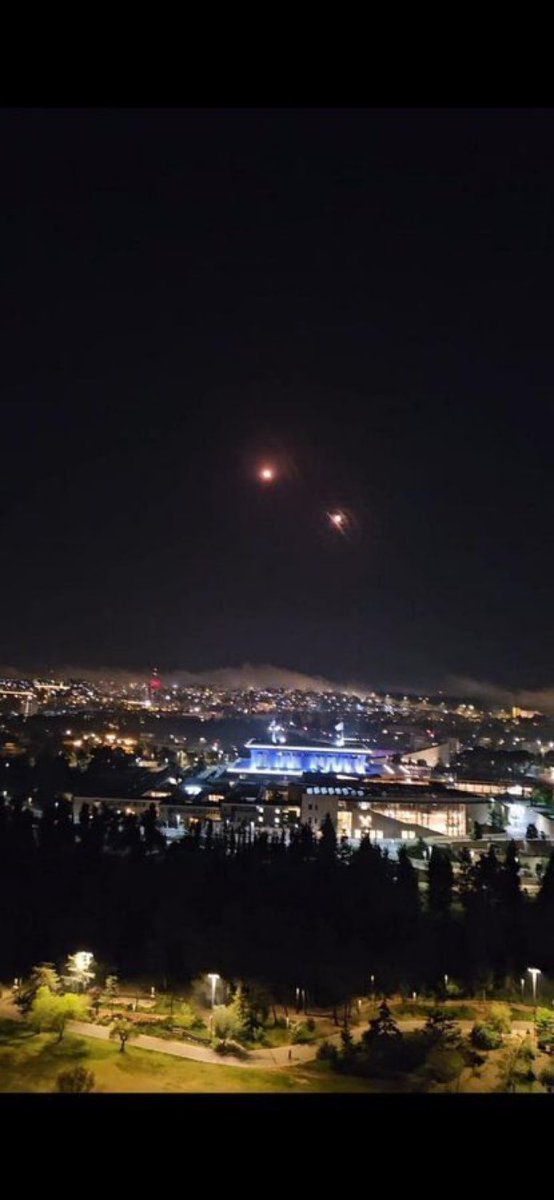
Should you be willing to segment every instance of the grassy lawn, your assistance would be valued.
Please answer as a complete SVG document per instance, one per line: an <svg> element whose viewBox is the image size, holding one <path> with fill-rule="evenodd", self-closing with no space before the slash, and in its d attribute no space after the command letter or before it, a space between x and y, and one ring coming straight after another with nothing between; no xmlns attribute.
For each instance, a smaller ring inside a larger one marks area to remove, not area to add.
<svg viewBox="0 0 554 1200"><path fill-rule="evenodd" d="M83 1064L96 1075L95 1093L369 1093L430 1091L491 1092L497 1090L504 1049L486 1054L483 1066L476 1072L465 1069L456 1085L425 1085L415 1072L396 1079L370 1081L333 1073L325 1063L315 1061L281 1069L242 1069L226 1065L206 1064L130 1047L122 1055L117 1044L68 1034L59 1042L50 1034L34 1035L22 1024L3 1019L0 1023L0 1092L54 1092L59 1071ZM537 1073L549 1061L546 1055L539 1054L533 1067ZM540 1084L534 1083L528 1090L545 1093Z"/></svg>
<svg viewBox="0 0 554 1200"><path fill-rule="evenodd" d="M142 1093L369 1092L386 1090L371 1083L334 1074L323 1063L312 1063L281 1070L260 1070L205 1064L129 1047L123 1055L116 1044L68 1035L59 1044L51 1034L32 1035L23 1025L4 1020L0 1025L0 1092L53 1092L59 1071L82 1064L94 1073L96 1081L95 1092L114 1093Z"/></svg>

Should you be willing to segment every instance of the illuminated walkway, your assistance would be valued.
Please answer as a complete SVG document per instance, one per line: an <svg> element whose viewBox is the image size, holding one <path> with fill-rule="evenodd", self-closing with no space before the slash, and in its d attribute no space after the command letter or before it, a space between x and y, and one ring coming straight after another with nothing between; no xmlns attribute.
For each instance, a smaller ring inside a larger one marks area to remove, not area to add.
<svg viewBox="0 0 554 1200"><path fill-rule="evenodd" d="M228 1065L249 1069L264 1068L290 1068L315 1059L320 1042L303 1045L283 1046L271 1048L262 1048L248 1052L248 1059L241 1059L231 1055L219 1055L210 1048L177 1040L164 1039L149 1035L141 1034L128 1039L127 1045L147 1050L221 1066ZM82 1022L68 1022L67 1030L73 1033L109 1041L109 1027ZM397 1020L402 1033L412 1032L425 1025L425 1019L421 1017ZM527 1032L532 1032L532 1020L526 1022L516 1021L512 1022L512 1036L524 1037ZM456 1022L463 1034L468 1035L474 1022L462 1021ZM367 1025L352 1027L351 1031L354 1041L359 1040ZM325 1040L340 1044L340 1029Z"/></svg>
<svg viewBox="0 0 554 1200"><path fill-rule="evenodd" d="M248 1059L243 1059L230 1055L220 1055L210 1048L175 1040L159 1038L151 1035L140 1034L129 1039L126 1045L216 1065L228 1065L246 1068L276 1068L291 1067L316 1058L317 1046L313 1044L264 1048L248 1052ZM68 1032L109 1041L109 1028L88 1023L72 1021L66 1027ZM289 1049L292 1055L289 1060Z"/></svg>

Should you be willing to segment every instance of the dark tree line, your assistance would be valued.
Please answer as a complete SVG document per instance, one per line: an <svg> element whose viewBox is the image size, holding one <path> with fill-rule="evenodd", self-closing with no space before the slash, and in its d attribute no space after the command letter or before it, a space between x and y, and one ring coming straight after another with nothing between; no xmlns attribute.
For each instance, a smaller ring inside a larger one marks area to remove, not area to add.
<svg viewBox="0 0 554 1200"><path fill-rule="evenodd" d="M522 894L515 848L510 845L502 862L491 849L474 863L463 851L455 872L444 851L432 850L426 892L418 884L418 874L404 849L395 862L366 838L355 848L338 840L329 820L317 842L307 826L286 836L197 825L195 833L167 848L159 834L153 806L140 821L133 815L83 807L78 824L73 824L70 806L61 801L50 805L38 821L24 801L0 805L0 979L26 974L37 961L60 962L80 947L90 949L106 969L127 978L147 976L163 987L188 981L200 973L216 970L224 977L258 981L278 1000L293 1004L297 988L305 989L309 1003L335 1008L370 990L370 976L375 975L380 991L438 990L445 974L463 984L469 992L519 974L531 960L547 972L554 971L554 865L547 868L539 897L532 902Z"/></svg>

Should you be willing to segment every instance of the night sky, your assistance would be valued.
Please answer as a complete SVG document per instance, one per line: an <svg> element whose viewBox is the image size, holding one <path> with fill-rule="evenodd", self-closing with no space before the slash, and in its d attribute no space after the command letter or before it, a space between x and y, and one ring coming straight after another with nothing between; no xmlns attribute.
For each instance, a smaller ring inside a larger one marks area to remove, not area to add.
<svg viewBox="0 0 554 1200"><path fill-rule="evenodd" d="M249 661L377 685L435 683L457 674L515 687L552 684L552 445L554 234L553 111L5 111L1 114L2 405L0 663L210 669ZM338 504L353 514L348 538L331 530L324 514ZM255 468L269 459L283 472L273 488L260 487Z"/></svg>

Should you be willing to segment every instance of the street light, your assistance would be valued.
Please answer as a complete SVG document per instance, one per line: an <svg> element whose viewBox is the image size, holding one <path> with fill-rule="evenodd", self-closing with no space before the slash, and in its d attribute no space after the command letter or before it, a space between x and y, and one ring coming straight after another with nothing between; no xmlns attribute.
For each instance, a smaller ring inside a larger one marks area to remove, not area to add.
<svg viewBox="0 0 554 1200"><path fill-rule="evenodd" d="M67 960L67 964L68 976L75 981L76 985L78 991L84 991L94 977L95 973L93 969L94 957L92 953L87 951L79 951L74 954L69 956Z"/></svg>
<svg viewBox="0 0 554 1200"><path fill-rule="evenodd" d="M93 954L89 952L81 951L76 953L73 957L75 965L80 972L87 973L93 960Z"/></svg>
<svg viewBox="0 0 554 1200"><path fill-rule="evenodd" d="M538 977L542 974L541 970L537 968L532 968L530 967L526 969L532 978L533 996L533 1002L536 1008L537 992L537 983Z"/></svg>
<svg viewBox="0 0 554 1200"><path fill-rule="evenodd" d="M215 973L209 973L208 978L211 983L211 999L212 1013L210 1018L211 1032L213 1036L213 1011L215 1002L216 988L217 982L220 978L219 974Z"/></svg>
<svg viewBox="0 0 554 1200"><path fill-rule="evenodd" d="M523 1000L524 994L525 982L525 978L521 976L520 980L521 990L522 1001Z"/></svg>
<svg viewBox="0 0 554 1200"><path fill-rule="evenodd" d="M208 978L211 982L211 998L212 1010L215 1003L216 988L217 982L220 978L219 974L215 973L208 974Z"/></svg>

